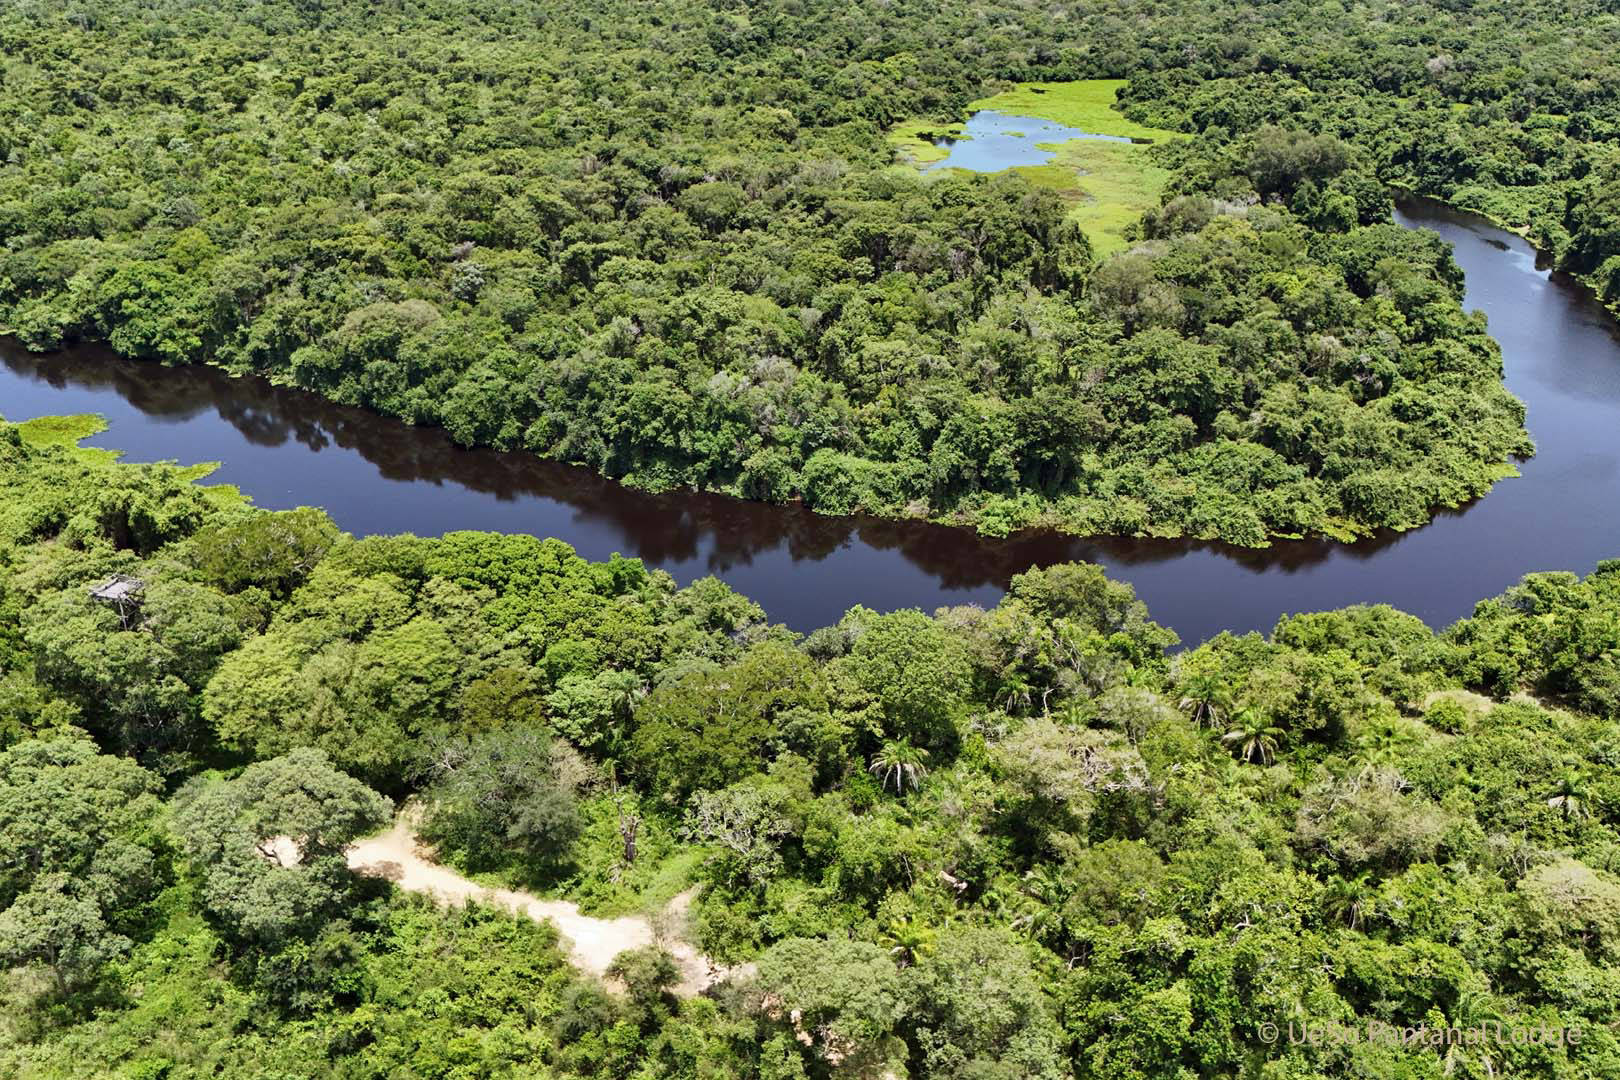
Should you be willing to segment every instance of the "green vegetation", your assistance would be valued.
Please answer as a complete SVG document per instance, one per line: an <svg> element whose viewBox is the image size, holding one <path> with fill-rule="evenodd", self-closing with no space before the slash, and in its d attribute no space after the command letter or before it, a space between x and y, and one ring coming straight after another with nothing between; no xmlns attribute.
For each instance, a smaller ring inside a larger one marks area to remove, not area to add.
<svg viewBox="0 0 1620 1080"><path fill-rule="evenodd" d="M1157 208L1171 175L1140 143L1127 145L1091 140L1073 140L1053 147L1058 155L1051 164L1019 169L1032 183L1056 190L1070 208L1068 217L1081 227L1098 257L1115 255L1130 246L1132 229L1145 213ZM1176 137L1176 132L1135 123L1116 110L1116 97L1125 79L1093 79L1062 83L1038 83L1021 85L965 106L969 112L985 109L1052 120L1089 133L1115 135L1160 143Z"/></svg>
<svg viewBox="0 0 1620 1080"><path fill-rule="evenodd" d="M474 533L353 539L317 509L264 513L193 465L127 465L79 445L93 418L0 423L0 1076L58 1078L500 1077L1041 1080L1604 1078L1620 1072L1620 566L1533 575L1442 632L1386 606L1307 614L1181 651L1128 588L1081 564L1022 573L998 606L882 613L862 607L804 637L712 578L684 587L630 559L591 564L556 540ZM1081 532L1203 536L1256 546L1275 536L1407 528L1490 487L1531 447L1483 320L1462 312L1460 273L1439 241L1388 223L1391 185L1441 197L1513 224L1620 307L1620 21L1607 3L1021 5L629 2L33 1L0 9L0 316L32 347L94 338L131 357L249 371L449 431L460 443L525 448L636 483L938 519L997 533L1041 523ZM687 934L734 975L704 996L675 997L677 967L660 943L621 953L603 983L573 967L551 927L488 909L446 910L348 870L344 850L412 799L447 863L604 914L653 909L694 888ZM1053 165L999 176L919 175L896 156L984 103L1089 128L1177 131L1150 148L1067 144ZM1303 1023L1479 1031L1435 1044L1289 1037ZM123 606L91 595L117 576L139 582ZM1579 1041L1514 1038L1529 1029L1578 1031Z"/></svg>
<svg viewBox="0 0 1620 1080"><path fill-rule="evenodd" d="M1171 171L1155 163L1145 147L1090 140L1073 140L1044 147L1058 153L1053 163L1012 169L1035 185L1056 191L1069 207L1068 219L1081 226L1095 255L1112 256L1129 246L1127 234L1146 212L1158 208ZM1061 83L1027 84L966 105L965 114L985 109L1051 120L1089 133L1115 135L1158 142L1177 137L1175 132L1137 124L1115 109L1115 97L1125 80L1095 79ZM948 134L959 138L960 127L913 122L899 125L889 133L889 140L904 159L923 166L943 159L948 152L933 141Z"/></svg>
<svg viewBox="0 0 1620 1080"><path fill-rule="evenodd" d="M1126 79L1086 79L1063 82L1042 82L1021 84L993 95L968 103L964 109L969 113L989 109L1008 114L1046 119L1092 134L1109 135L1160 142L1176 137L1177 132L1140 123L1122 114L1117 108L1117 95L1128 84Z"/></svg>
<svg viewBox="0 0 1620 1080"><path fill-rule="evenodd" d="M92 415L38 417L16 425L18 433L25 442L35 446L76 446L79 442L105 430L107 425L101 417ZM92 448L80 448L85 452L92 452Z"/></svg>
<svg viewBox="0 0 1620 1080"><path fill-rule="evenodd" d="M1620 794L1620 560L1588 576L1536 574L1441 634L1386 606L1285 617L1269 637L1225 635L1178 655L1131 591L1084 564L1027 572L994 609L847 613L839 623L801 638L713 579L684 588L630 560L590 564L554 540L472 533L351 539L314 509L272 513L211 499L175 465L122 465L0 423L0 851L0 1075L34 1078L773 1077L1605 1077L1619 1070ZM425 829L445 858L483 875L618 912L697 886L690 933L718 962L751 964L702 997L675 998L676 964L657 944L621 953L604 985L570 966L550 926L488 908L444 909L345 868L344 845L384 824L402 797L422 800ZM1504 1028L1506 1041L1396 1047L1375 1040L1265 1041L1263 1024ZM116 572L143 582L134 607L121 613L89 593ZM1528 1027L1578 1030L1575 1044L1513 1042ZM32 431L87 430L77 419L33 423Z"/></svg>
<svg viewBox="0 0 1620 1080"><path fill-rule="evenodd" d="M1474 210L1528 235L1561 269L1584 278L1613 310L1620 311L1620 138L1611 71L1620 25L1612 14L1559 5L1490 3L1457 10L1444 5L1414 7L1405 14L1416 24L1403 28L1387 23L1347 31L1362 36L1360 47L1345 49L1345 28L1288 44L1279 63L1279 44L1289 36L1281 27L1262 37L1177 44L1204 54L1191 69L1157 71L1131 81L1121 95L1127 113L1145 122L1198 131L1205 144L1228 143L1235 134L1269 124L1333 134L1367 150L1381 181Z"/></svg>
<svg viewBox="0 0 1620 1080"><path fill-rule="evenodd" d="M947 137L958 140L970 140L971 136L967 135L959 125L940 126L931 122L900 124L888 133L887 140L902 159L922 166L942 160L948 156L948 148L938 145L937 141Z"/></svg>
<svg viewBox="0 0 1620 1080"><path fill-rule="evenodd" d="M1033 184L1055 190L1069 207L1068 218L1080 226L1097 255L1112 256L1132 246L1131 233L1143 215L1159 206L1159 197L1172 174L1156 164L1143 146L1088 140L1072 140L1057 146L1055 160L1050 164L1017 169Z"/></svg>
<svg viewBox="0 0 1620 1080"><path fill-rule="evenodd" d="M1530 447L1491 342L1460 309L1455 270L1440 247L1387 226L1389 182L1517 214L1569 269L1601 278L1611 257L1612 20L1549 4L1408 5L1377 16L1294 3L1249 10L1185 0L1148 11L1105 4L1058 12L963 5L774 4L748 14L676 1L589 0L560 14L529 3L225 3L40 0L0 11L0 319L34 347L95 338L130 356L253 372L448 431L461 443L532 449L650 488L689 485L764 500L800 499L822 512L923 516L997 533L1042 523L1077 532L1213 537L1248 546L1303 533L1352 536L1425 522L1436 508L1484 493ZM1071 205L1055 174L925 177L899 166L887 133L900 123L959 124L974 101L1011 86L1009 102L1076 122L1183 132L1127 160L1086 149L1095 202ZM1165 201L1132 226L1121 193L1162 187Z"/></svg>

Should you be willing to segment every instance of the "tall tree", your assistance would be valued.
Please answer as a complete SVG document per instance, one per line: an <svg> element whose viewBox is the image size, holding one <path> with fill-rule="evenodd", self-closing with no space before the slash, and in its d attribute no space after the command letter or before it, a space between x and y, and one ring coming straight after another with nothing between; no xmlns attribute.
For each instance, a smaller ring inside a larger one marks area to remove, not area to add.
<svg viewBox="0 0 1620 1080"><path fill-rule="evenodd" d="M249 766L232 779L207 783L184 798L174 823L186 851L201 878L203 901L229 933L269 943L312 930L338 911L353 886L343 855L348 843L383 826L390 819L390 802L335 768L321 751L305 748Z"/></svg>

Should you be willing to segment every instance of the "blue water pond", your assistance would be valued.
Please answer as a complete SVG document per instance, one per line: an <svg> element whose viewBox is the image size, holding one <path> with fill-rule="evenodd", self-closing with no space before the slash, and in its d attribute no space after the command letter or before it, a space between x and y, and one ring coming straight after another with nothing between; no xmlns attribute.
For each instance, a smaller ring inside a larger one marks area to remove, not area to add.
<svg viewBox="0 0 1620 1080"><path fill-rule="evenodd" d="M1127 137L1093 134L1048 120L1002 113L994 110L983 110L973 114L964 126L962 137L944 136L934 140L934 145L949 149L947 157L927 165L924 169L957 168L979 172L997 172L1017 166L1040 165L1050 162L1056 156L1052 150L1041 149L1042 144L1057 144L1076 139L1092 139L1119 142L1131 142Z"/></svg>

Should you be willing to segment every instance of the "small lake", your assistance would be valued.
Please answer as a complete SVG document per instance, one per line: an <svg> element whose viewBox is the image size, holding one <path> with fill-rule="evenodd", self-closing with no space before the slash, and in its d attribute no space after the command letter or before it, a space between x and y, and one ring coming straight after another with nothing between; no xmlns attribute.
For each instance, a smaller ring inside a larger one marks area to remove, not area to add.
<svg viewBox="0 0 1620 1080"><path fill-rule="evenodd" d="M1269 631L1281 614L1386 601L1441 627L1534 570L1590 571L1601 558L1620 557L1620 331L1587 290L1541 268L1528 242L1469 215L1426 201L1405 201L1396 215L1401 225L1435 230L1452 245L1466 276L1466 307L1485 311L1503 350L1508 386L1525 401L1538 455L1481 501L1440 515L1423 529L1347 545L1325 540L1282 542L1262 551L1183 541L1083 538L1033 531L998 541L927 523L819 516L806 511L690 492L651 495L630 490L587 471L524 454L458 449L444 433L329 403L311 394L202 367L177 368L120 360L93 346L42 357L0 339L0 413L13 420L48 414L101 412L111 425L90 444L123 449L128 460L221 461L216 480L236 484L265 508L322 505L344 529L360 534L478 529L557 536L593 560L618 551L669 571L682 583L713 573L762 604L772 619L803 631L832 623L857 602L879 610L997 601L1013 573L1071 559L1100 563L1114 579L1131 582L1157 618L1193 644L1223 629Z"/></svg>
<svg viewBox="0 0 1620 1080"><path fill-rule="evenodd" d="M934 145L948 149L948 157L923 167L928 171L944 168L956 168L979 172L998 172L1012 167L1045 164L1054 159L1055 152L1040 147L1079 139L1088 139L1130 143L1131 139L1119 136L1093 134L1048 120L1007 114L992 110L982 110L973 114L962 128L962 136L941 136L934 139Z"/></svg>

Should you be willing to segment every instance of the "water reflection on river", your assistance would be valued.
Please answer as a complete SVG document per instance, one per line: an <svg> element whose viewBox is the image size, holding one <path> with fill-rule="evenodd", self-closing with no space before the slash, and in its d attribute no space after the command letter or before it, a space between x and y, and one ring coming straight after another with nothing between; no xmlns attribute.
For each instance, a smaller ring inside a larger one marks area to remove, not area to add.
<svg viewBox="0 0 1620 1080"><path fill-rule="evenodd" d="M1526 401L1539 455L1484 499L1412 533L1347 545L1321 541L1283 543L1262 551L1188 542L1074 538L1035 532L997 541L926 523L831 517L704 494L633 492L589 472L522 454L459 449L437 430L417 428L255 379L234 379L204 368L171 369L117 360L94 348L34 357L13 343L0 344L0 413L11 419L53 413L102 412L112 426L92 444L121 448L129 460L221 460L217 479L238 485L262 506L321 505L347 530L360 534L485 529L562 537L590 559L621 552L668 570L682 582L713 573L762 603L773 618L804 631L833 621L856 602L879 609L995 601L1014 572L1075 558L1102 563L1115 578L1133 582L1155 616L1194 642L1221 630L1269 630L1280 614L1365 602L1392 602L1438 626L1468 613L1473 603L1536 569L1588 570L1620 552L1620 333L1585 291L1536 269L1534 253L1522 239L1432 204L1410 203L1401 210L1403 224L1437 229L1454 245L1467 277L1467 306L1485 309L1504 350L1510 387Z"/></svg>

